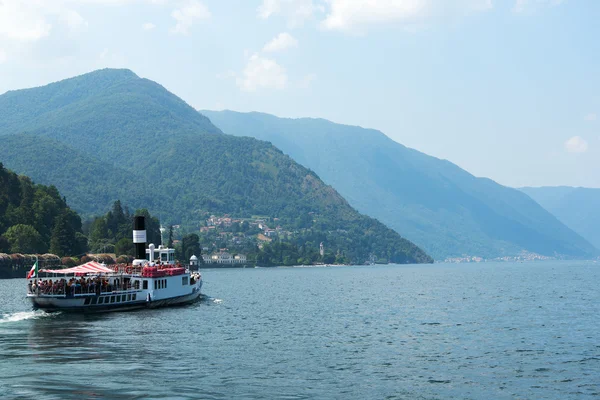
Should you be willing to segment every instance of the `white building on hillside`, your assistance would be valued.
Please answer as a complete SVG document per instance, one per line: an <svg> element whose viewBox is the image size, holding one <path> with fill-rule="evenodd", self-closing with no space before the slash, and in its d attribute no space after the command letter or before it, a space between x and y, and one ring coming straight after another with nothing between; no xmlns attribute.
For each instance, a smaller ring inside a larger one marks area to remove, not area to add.
<svg viewBox="0 0 600 400"><path fill-rule="evenodd" d="M234 263L239 264L245 264L247 261L246 255L242 254L239 254L234 257Z"/></svg>
<svg viewBox="0 0 600 400"><path fill-rule="evenodd" d="M247 259L246 255L242 254L238 254L234 256L227 252L220 252L220 253L209 255L203 255L203 259L205 263L222 264L247 264Z"/></svg>

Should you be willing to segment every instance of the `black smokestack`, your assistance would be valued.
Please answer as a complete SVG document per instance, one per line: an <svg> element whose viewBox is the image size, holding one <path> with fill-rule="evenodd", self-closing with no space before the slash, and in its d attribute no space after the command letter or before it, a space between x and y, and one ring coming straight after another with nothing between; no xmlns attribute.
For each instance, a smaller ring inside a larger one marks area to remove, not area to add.
<svg viewBox="0 0 600 400"><path fill-rule="evenodd" d="M146 259L146 235L145 220L144 216L134 216L133 235L133 242L135 246L135 259Z"/></svg>

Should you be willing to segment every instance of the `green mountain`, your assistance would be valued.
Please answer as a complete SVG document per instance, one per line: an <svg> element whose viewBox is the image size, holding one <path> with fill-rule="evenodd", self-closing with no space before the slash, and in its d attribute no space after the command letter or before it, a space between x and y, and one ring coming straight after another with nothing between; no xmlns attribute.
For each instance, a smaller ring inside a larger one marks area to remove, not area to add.
<svg viewBox="0 0 600 400"><path fill-rule="evenodd" d="M600 189L596 188L570 187L525 187L520 189L547 210L557 217L559 220L593 244L596 248L600 248Z"/></svg>
<svg viewBox="0 0 600 400"><path fill-rule="evenodd" d="M260 113L200 111L226 133L239 136L250 136L273 143L298 162L313 170L336 189L359 211L378 219L414 242L438 259L467 255L487 257L513 256L525 251L551 256L590 257L598 252L592 245L518 190L505 187L485 178L477 178L448 161L437 159L401 145L375 130L337 124L321 119L288 119Z"/></svg>
<svg viewBox="0 0 600 400"><path fill-rule="evenodd" d="M205 117L158 84L138 77L129 70L102 70L38 88L8 92L0 97L0 156L5 164L18 172L26 172L38 182L55 184L76 209L88 214L104 214L112 201L119 199L133 208L146 208L166 222L183 223L197 227L201 217L208 212L241 216L264 215L277 218L282 227L294 232L293 242L299 246L310 240L326 241L328 248L340 251L355 262L362 262L371 256L395 262L430 262L431 258L413 244L379 222L358 213L333 189L323 183L315 173L298 164L269 143L251 138L240 138L224 134Z"/></svg>
<svg viewBox="0 0 600 400"><path fill-rule="evenodd" d="M89 218L111 208L115 199L123 199L126 204L132 204L139 208L143 206L157 208L169 204L166 196L156 194L151 181L145 177L136 177L136 182L132 185L132 175L126 169L101 161L97 158L76 150L60 141L49 137L30 134L16 134L3 136L1 145L2 151L2 157L10 167L22 174L33 177L37 181L49 184L55 182L59 191L68 195L68 204L83 216Z"/></svg>

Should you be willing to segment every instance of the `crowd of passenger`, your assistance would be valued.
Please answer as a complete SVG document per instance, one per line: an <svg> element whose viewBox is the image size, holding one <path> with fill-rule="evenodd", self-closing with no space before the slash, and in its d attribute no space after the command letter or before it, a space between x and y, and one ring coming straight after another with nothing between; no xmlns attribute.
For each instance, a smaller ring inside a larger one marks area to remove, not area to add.
<svg viewBox="0 0 600 400"><path fill-rule="evenodd" d="M106 292L112 292L118 290L124 290L131 289L131 281L121 282L117 279L111 283L108 279L100 277L90 278L80 277L67 280L63 278L54 280L48 279L30 280L28 284L29 293L50 295L48 294L59 295L64 295L71 296L75 294L90 293L94 293L98 294Z"/></svg>

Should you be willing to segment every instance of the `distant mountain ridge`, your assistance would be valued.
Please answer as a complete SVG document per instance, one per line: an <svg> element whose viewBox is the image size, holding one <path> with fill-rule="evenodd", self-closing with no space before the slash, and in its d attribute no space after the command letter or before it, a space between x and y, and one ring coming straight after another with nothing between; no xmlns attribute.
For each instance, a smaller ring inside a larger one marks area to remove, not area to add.
<svg viewBox="0 0 600 400"><path fill-rule="evenodd" d="M202 110L224 133L240 136L250 136L273 143L301 164L313 170L342 194L359 211L377 218L423 248L437 259L467 255L487 257L513 256L525 251L551 256L558 255L587 258L597 254L598 250L583 238L563 224L527 196L517 190L505 187L485 178L477 178L448 161L435 158L405 147L376 130L338 124L323 119L301 118L296 119L280 118L268 114Z"/></svg>
<svg viewBox="0 0 600 400"><path fill-rule="evenodd" d="M103 215L113 201L118 199L134 208L146 208L166 221L193 221L196 227L202 213L225 213L239 216L266 215L278 218L280 225L292 227L297 234L293 239L299 247L306 242L325 241L331 252L339 251L355 262L363 262L373 255L378 259L396 262L432 262L431 258L416 246L376 220L359 214L332 188L324 184L316 174L297 163L270 144L253 138L241 138L224 134L205 117L157 83L140 78L131 71L105 69L37 88L9 92L0 96L0 161L19 173L26 173L38 182L56 185L76 209L87 215Z"/></svg>
<svg viewBox="0 0 600 400"><path fill-rule="evenodd" d="M597 248L600 248L600 189L596 188L570 187L563 186L559 187L524 187L520 189L543 207L554 215L563 223L585 238Z"/></svg>

